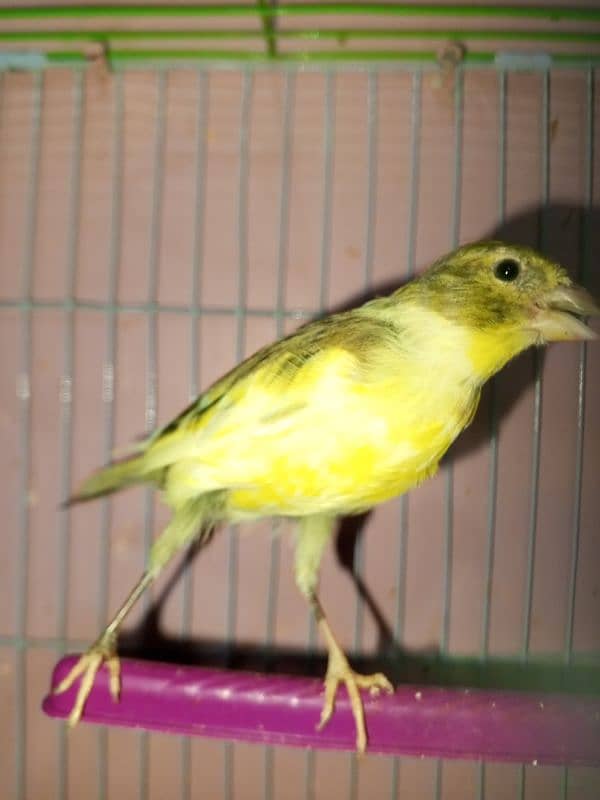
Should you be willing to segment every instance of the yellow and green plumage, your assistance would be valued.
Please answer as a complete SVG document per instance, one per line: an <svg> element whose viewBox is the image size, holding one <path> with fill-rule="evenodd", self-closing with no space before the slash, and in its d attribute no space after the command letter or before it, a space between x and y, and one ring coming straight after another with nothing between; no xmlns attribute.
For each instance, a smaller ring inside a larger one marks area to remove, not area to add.
<svg viewBox="0 0 600 800"><path fill-rule="evenodd" d="M438 261L427 273L390 295L354 309L308 324L295 333L259 351L214 384L171 423L148 439L133 458L110 466L89 479L72 499L85 500L137 482L156 482L175 516L153 548L147 573L149 581L178 549L223 519L233 521L269 515L297 517L303 520L296 564L296 580L322 621L324 616L316 597L318 562L336 516L357 513L400 494L433 475L444 452L474 417L483 383L526 347L552 340L586 338L593 334L575 315L598 311L588 295L573 284L562 268L529 249L489 241L462 248ZM332 660L341 671L349 670L327 627L323 632L331 652L328 680L349 682L348 675L330 677ZM365 737L356 707L359 749L364 748ZM333 696L324 714L324 722L332 711ZM388 688L381 680L372 682L375 688Z"/></svg>

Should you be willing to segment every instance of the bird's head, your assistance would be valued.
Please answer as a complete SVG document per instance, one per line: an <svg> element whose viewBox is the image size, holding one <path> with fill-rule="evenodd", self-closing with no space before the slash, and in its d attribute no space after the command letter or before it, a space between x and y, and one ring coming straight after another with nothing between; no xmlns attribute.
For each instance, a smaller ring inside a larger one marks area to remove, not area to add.
<svg viewBox="0 0 600 800"><path fill-rule="evenodd" d="M600 308L588 292L573 282L562 267L529 247L493 241L486 241L461 247L438 261L418 281L430 307L456 322L479 331L501 335L520 334L526 339L525 346L553 341L590 339L597 338L595 332L583 322L581 318L600 314Z"/></svg>
<svg viewBox="0 0 600 800"><path fill-rule="evenodd" d="M435 318L443 320L441 345L448 353L455 346L465 351L477 380L485 381L519 353L532 345L542 345L551 341L583 340L597 338L595 333L581 318L600 314L600 308L587 291L573 282L562 267L528 247L492 241L486 241L464 246L443 257L418 279L406 285L396 294L397 298L434 313L428 324L435 327ZM455 330L459 335L447 337Z"/></svg>

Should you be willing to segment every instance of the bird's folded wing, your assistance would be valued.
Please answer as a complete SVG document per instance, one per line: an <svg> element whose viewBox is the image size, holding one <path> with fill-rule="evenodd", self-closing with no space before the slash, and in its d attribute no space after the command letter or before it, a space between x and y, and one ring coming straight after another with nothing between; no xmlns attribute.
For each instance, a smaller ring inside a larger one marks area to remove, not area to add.
<svg viewBox="0 0 600 800"><path fill-rule="evenodd" d="M324 424L329 418L333 424L364 385L375 383L380 351L392 348L397 352L398 344L386 322L357 312L352 312L309 325L290 337L260 351L219 380L172 422L153 436L148 442L144 459L150 472L181 461L192 459L208 463L218 462L228 453L227 461L273 437L310 436L307 424Z"/></svg>

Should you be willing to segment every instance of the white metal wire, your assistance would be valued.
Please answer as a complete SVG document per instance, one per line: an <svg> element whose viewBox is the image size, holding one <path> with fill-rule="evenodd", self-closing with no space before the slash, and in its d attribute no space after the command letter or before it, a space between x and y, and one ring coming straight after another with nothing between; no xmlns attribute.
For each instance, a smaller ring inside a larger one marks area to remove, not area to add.
<svg viewBox="0 0 600 800"><path fill-rule="evenodd" d="M67 248L67 261L65 295L67 302L72 302L75 294L80 215L82 145L83 133L83 75L76 72L73 76L73 119L71 169L69 184L69 236ZM71 485L72 426L72 388L74 380L74 311L73 308L64 311L63 366L59 390L61 442L61 470L60 491L63 498L68 496ZM63 651L66 643L70 560L70 514L60 514L58 518L59 532L59 560L58 583L60 588L57 615L57 637ZM67 782L67 731L62 727L59 736L59 765L57 777L57 797L66 796Z"/></svg>
<svg viewBox="0 0 600 800"><path fill-rule="evenodd" d="M277 284L275 308L277 313L276 320L276 336L281 337L284 333L284 324L285 296L287 281L291 163L295 90L294 74L288 73L284 77L282 110L281 169L278 230L278 237L276 275ZM271 650L274 642L277 613L277 601L280 578L280 538L276 535L275 522L271 526L272 536L270 546L269 557L267 606L265 632L265 647L268 654ZM264 800L274 800L274 783L275 753L272 747L266 746L264 756Z"/></svg>
<svg viewBox="0 0 600 800"><path fill-rule="evenodd" d="M481 658L483 662L489 653L492 584L495 549L498 476L498 416L496 382L492 377L489 389L490 404L489 419L490 442L489 447L489 469L487 511L487 538L486 545L484 590L482 618ZM498 222L500 226L504 224L506 215L506 97L507 78L506 72L501 71L498 76L498 184L497 188L498 204ZM477 793L479 800L485 800L486 778L486 766L483 762L479 765Z"/></svg>
<svg viewBox="0 0 600 800"><path fill-rule="evenodd" d="M451 616L451 600L453 564L454 520L454 474L453 463L450 459L445 467L444 516L444 562L443 605L440 641L440 650L443 654L449 650ZM462 70L458 69L454 76L454 156L450 227L450 250L458 246L460 235L463 130L463 99L464 86ZM442 795L443 773L443 760L437 760L435 787L435 799L440 800Z"/></svg>
<svg viewBox="0 0 600 800"><path fill-rule="evenodd" d="M190 331L189 397L190 401L200 393L199 371L200 367L198 329L200 317L199 307L201 298L201 278L204 265L205 204L206 144L208 77L205 72L199 70L196 75L197 89L196 143L195 156L195 222L192 251L190 284L192 304L189 317ZM194 589L193 570L187 569L182 577L181 635L185 638L191 636ZM191 774L191 742L189 737L181 737L181 800L192 800Z"/></svg>
<svg viewBox="0 0 600 800"><path fill-rule="evenodd" d="M21 403L19 424L21 461L19 498L19 549L17 555L18 592L16 629L18 642L16 654L17 668L15 689L17 713L15 737L16 781L15 793L18 800L25 797L27 760L26 756L27 674L27 661L24 643L27 629L28 613L29 513L29 486L31 462L31 387L32 365L32 326L31 311L25 308L21 314L21 365L18 378L17 393ZM29 299L32 293L33 271L36 253L37 197L39 177L43 107L43 75L37 74L33 78L31 131L29 146L30 159L26 203L27 218L23 248L21 297Z"/></svg>

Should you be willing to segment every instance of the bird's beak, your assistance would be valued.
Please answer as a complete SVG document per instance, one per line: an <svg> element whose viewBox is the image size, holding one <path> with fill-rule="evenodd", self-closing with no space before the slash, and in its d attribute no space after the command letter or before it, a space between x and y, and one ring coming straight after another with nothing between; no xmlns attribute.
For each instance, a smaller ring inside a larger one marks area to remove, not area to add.
<svg viewBox="0 0 600 800"><path fill-rule="evenodd" d="M595 316L600 315L600 306L586 290L575 284L567 286L560 286L545 295L536 307L532 326L544 341L588 340L597 338L598 334L584 323L579 317Z"/></svg>

